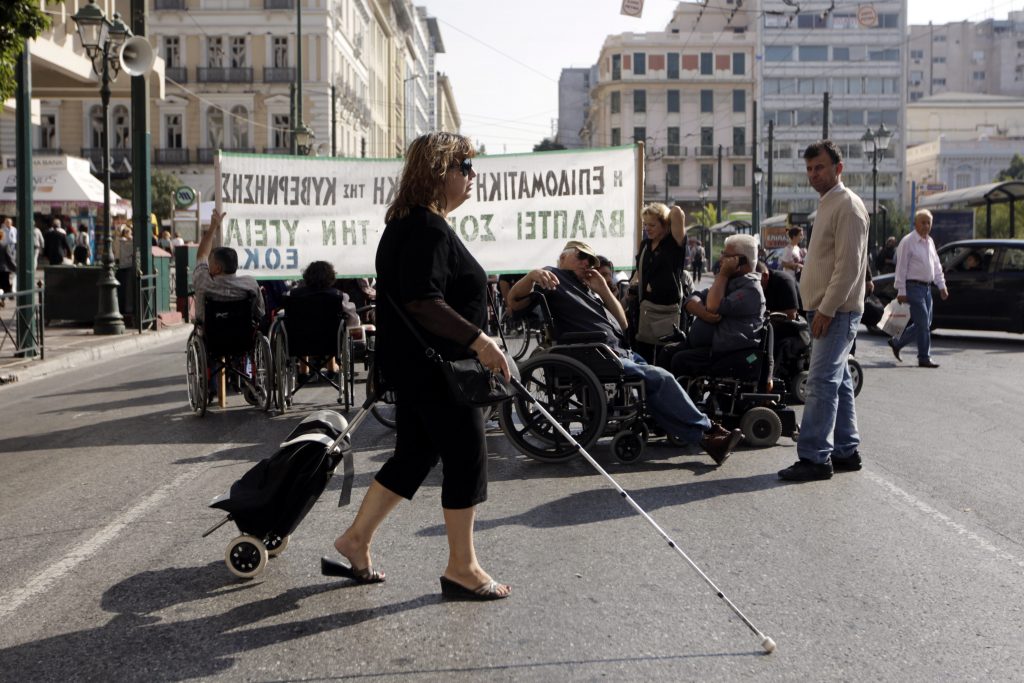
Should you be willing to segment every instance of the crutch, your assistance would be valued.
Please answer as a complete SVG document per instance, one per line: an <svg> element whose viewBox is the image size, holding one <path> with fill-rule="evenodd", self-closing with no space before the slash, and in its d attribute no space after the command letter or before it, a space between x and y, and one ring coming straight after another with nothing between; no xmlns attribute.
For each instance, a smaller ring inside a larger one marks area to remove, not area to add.
<svg viewBox="0 0 1024 683"><path fill-rule="evenodd" d="M667 534L646 511L641 508L617 482L592 457L522 384L519 380L513 377L510 382L521 394L529 400L558 432L574 446L577 452L581 455L602 475L606 478L622 497L641 515L647 520L668 543L703 579L757 637L761 639L761 646L767 654L773 652L776 646L775 642L758 629Z"/></svg>

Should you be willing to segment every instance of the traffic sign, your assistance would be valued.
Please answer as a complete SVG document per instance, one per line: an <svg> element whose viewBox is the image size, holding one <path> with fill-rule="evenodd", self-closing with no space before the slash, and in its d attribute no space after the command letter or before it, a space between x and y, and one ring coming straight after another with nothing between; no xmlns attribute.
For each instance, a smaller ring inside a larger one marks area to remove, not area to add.
<svg viewBox="0 0 1024 683"><path fill-rule="evenodd" d="M174 197L175 205L180 209L184 209L189 207L195 203L197 195L196 191L194 188L187 186L182 186L175 190Z"/></svg>
<svg viewBox="0 0 1024 683"><path fill-rule="evenodd" d="M878 16L873 4L865 4L860 6L859 4L857 12L858 22L862 27L869 28L875 28L878 24Z"/></svg>

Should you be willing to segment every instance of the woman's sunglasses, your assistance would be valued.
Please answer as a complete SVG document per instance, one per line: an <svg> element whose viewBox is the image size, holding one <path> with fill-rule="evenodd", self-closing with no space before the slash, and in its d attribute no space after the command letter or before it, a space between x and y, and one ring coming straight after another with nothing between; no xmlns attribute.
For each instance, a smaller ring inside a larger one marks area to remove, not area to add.
<svg viewBox="0 0 1024 683"><path fill-rule="evenodd" d="M473 169L472 161L471 158L467 157L458 164L454 164L448 168L457 168L460 172L463 177L467 177Z"/></svg>

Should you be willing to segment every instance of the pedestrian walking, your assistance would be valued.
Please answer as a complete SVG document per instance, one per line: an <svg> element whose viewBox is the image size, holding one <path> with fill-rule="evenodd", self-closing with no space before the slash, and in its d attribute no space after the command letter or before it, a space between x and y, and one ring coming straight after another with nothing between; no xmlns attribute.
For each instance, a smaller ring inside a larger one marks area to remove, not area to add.
<svg viewBox="0 0 1024 683"><path fill-rule="evenodd" d="M471 196L475 174L472 167L473 146L467 137L440 131L420 136L410 145L395 197L386 214L386 225L376 253L378 302L376 363L396 393L397 429L395 450L370 485L352 524L335 540L334 547L345 559L323 558L322 573L347 577L363 584L384 581L384 574L372 568L370 553L373 536L388 514L404 499L411 499L437 461L443 462L441 499L449 549L448 562L440 580L444 597L483 600L507 598L512 588L494 580L478 563L472 535L476 506L487 499L487 465L483 410L456 402L437 364L430 361L394 306L398 306L423 338L448 361L476 356L484 366L509 377L509 366L497 343L481 330L487 323L487 275L445 219Z"/></svg>
<svg viewBox="0 0 1024 683"><path fill-rule="evenodd" d="M704 270L706 255L704 248L700 240L696 240L691 251L691 258L692 278L695 283L700 283Z"/></svg>
<svg viewBox="0 0 1024 683"><path fill-rule="evenodd" d="M808 251L802 270L800 291L814 339L807 379L807 396L797 446L798 462L778 473L783 480L800 481L830 479L835 471L852 471L861 469L860 442L854 400L854 388L847 361L863 311L867 263L868 213L862 200L841 182L843 167L841 152L830 139L812 143L804 152L808 180L820 197Z"/></svg>
<svg viewBox="0 0 1024 683"><path fill-rule="evenodd" d="M895 285L899 303L909 303L911 320L901 334L888 342L897 361L901 361L900 350L912 340L916 340L918 354L918 367L939 368L938 364L932 361L930 353L930 331L933 313L932 285L936 285L943 300L949 297L942 267L934 242L930 236L933 219L931 212L926 209L915 212L914 229L901 240L897 249L895 273Z"/></svg>
<svg viewBox="0 0 1024 683"><path fill-rule="evenodd" d="M63 264L65 259L70 259L72 254L67 241L67 232L62 228L60 219L54 218L49 227L43 236L43 249L50 265L54 266Z"/></svg>

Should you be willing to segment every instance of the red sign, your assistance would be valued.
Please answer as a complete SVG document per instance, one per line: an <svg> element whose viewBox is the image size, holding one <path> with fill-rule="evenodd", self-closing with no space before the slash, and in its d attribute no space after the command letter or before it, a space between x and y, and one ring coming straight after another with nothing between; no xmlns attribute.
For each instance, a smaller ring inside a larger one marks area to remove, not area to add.
<svg viewBox="0 0 1024 683"><path fill-rule="evenodd" d="M875 28L878 24L878 16L876 10L872 4L858 6L857 16L859 25L868 28Z"/></svg>

